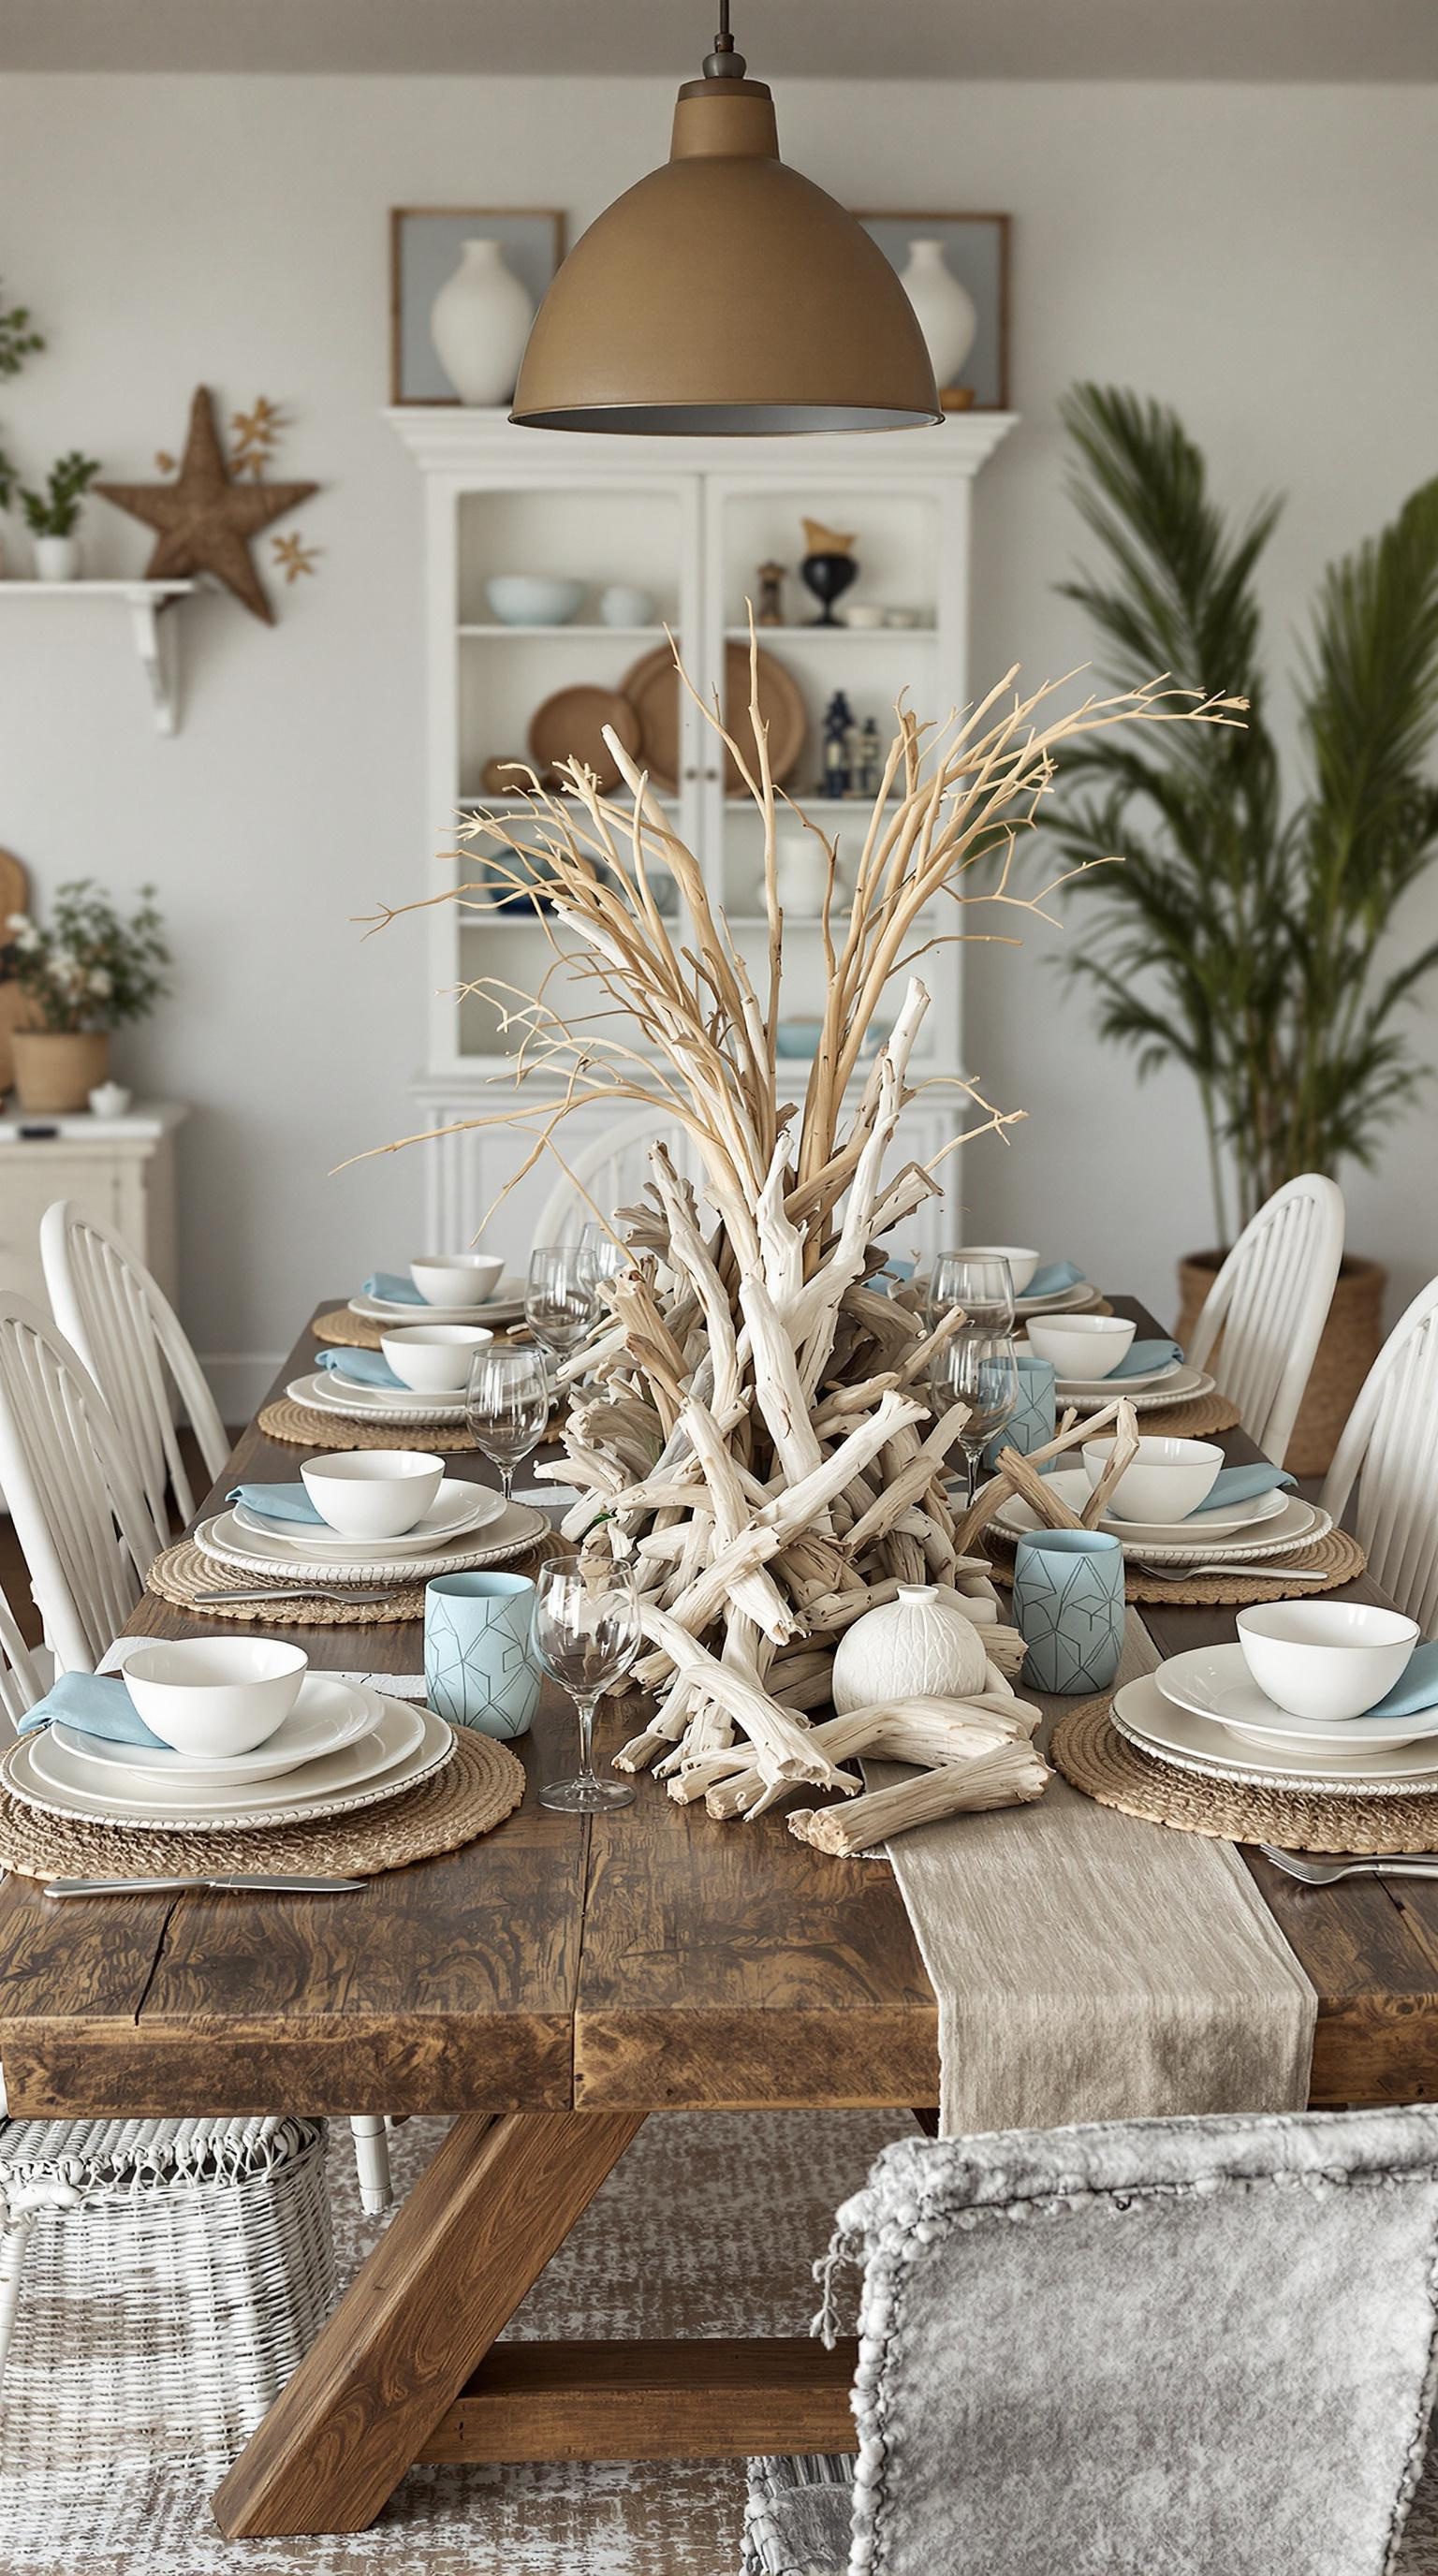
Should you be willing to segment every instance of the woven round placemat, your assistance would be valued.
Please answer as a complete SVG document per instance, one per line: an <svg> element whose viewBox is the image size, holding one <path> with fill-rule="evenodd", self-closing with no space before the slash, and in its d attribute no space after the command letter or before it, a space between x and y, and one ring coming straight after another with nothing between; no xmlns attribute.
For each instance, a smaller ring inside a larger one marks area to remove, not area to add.
<svg viewBox="0 0 1438 2576"><path fill-rule="evenodd" d="M146 1577L146 1588L163 1600L202 1619L278 1626L338 1626L395 1624L424 1617L425 1589L423 1582L393 1590L382 1603L340 1602L298 1592L275 1601L223 1604L199 1597L206 1588L223 1588L228 1579L239 1587L245 1577L205 1554L187 1539L163 1551L153 1562ZM489 1555L488 1565L503 1565L518 1573L532 1573L549 1555L564 1548L565 1542L553 1532Z"/></svg>
<svg viewBox="0 0 1438 2576"><path fill-rule="evenodd" d="M506 1745L469 1729L458 1729L452 1758L440 1772L390 1801L344 1817L227 1833L139 1832L45 1814L0 1791L0 1866L40 1881L62 1876L226 1875L239 1872L368 1877L458 1848L492 1829L519 1805L525 1790L525 1768Z"/></svg>
<svg viewBox="0 0 1438 2576"><path fill-rule="evenodd" d="M347 1305L316 1316L310 1328L317 1342L323 1345L341 1345L376 1350L380 1349L382 1328L378 1323L355 1315Z"/></svg>
<svg viewBox="0 0 1438 2576"><path fill-rule="evenodd" d="M1304 1792L1200 1777L1150 1757L1124 1739L1110 1721L1108 1695L1068 1709L1055 1725L1049 1745L1050 1758L1066 1779L1097 1802L1170 1828L1243 1843L1268 1843L1279 1848L1331 1853L1428 1852L1438 1848L1438 1798Z"/></svg>
<svg viewBox="0 0 1438 2576"><path fill-rule="evenodd" d="M405 1425L353 1420L337 1414L320 1413L285 1396L263 1406L257 1418L257 1428L269 1438L326 1453L373 1448L425 1451L440 1454L475 1452L476 1444L465 1425Z"/></svg>
<svg viewBox="0 0 1438 2576"><path fill-rule="evenodd" d="M1182 1577L1178 1568L1172 1581L1146 1574L1131 1565L1126 1569L1125 1596L1128 1602L1178 1606L1239 1607L1280 1597L1289 1571L1317 1572L1325 1578L1321 1583L1306 1583L1300 1588L1304 1597L1340 1587L1366 1571L1366 1556L1360 1544L1347 1532L1333 1528L1310 1546L1291 1550L1280 1568L1263 1575L1258 1564L1219 1575ZM981 1534L981 1543L990 1557L994 1581L1011 1587L1015 1541L991 1527Z"/></svg>
<svg viewBox="0 0 1438 2576"><path fill-rule="evenodd" d="M1216 1388L1212 1393L1176 1406L1138 1411L1138 1426L1141 1434L1148 1425L1155 1436L1201 1438L1240 1427L1241 1415L1235 1404Z"/></svg>

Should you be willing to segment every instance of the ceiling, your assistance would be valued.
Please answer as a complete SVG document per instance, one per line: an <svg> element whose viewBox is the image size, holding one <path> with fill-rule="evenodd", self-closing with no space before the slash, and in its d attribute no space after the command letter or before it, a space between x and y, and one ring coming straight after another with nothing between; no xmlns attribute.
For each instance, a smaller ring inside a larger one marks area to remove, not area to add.
<svg viewBox="0 0 1438 2576"><path fill-rule="evenodd" d="M1019 78L1373 82L1438 80L1438 0L735 0L735 33L757 76ZM0 0L0 70L418 74L692 74L711 39L711 0Z"/></svg>

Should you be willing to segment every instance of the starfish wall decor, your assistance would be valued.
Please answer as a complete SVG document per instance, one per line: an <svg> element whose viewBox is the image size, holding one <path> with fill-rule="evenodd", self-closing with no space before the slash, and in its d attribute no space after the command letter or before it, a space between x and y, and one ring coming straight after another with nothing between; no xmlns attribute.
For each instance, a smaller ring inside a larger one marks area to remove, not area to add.
<svg viewBox="0 0 1438 2576"><path fill-rule="evenodd" d="M201 386L193 396L187 442L176 480L156 485L99 483L93 488L103 497L156 531L157 541L145 570L148 579L180 579L209 571L264 622L274 624L274 613L251 557L250 544L272 522L313 495L318 488L313 482L238 482L233 480L217 433L210 393Z"/></svg>

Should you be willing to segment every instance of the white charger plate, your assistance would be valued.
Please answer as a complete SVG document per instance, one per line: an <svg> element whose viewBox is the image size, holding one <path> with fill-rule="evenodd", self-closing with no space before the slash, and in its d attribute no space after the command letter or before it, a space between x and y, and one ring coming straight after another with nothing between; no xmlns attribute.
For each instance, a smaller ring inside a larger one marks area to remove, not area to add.
<svg viewBox="0 0 1438 2576"><path fill-rule="evenodd" d="M1339 1721L1298 1717L1278 1706L1254 1681L1238 1643L1189 1651L1162 1664L1156 1677L1164 1697L1174 1705L1206 1718L1271 1751L1306 1755L1325 1749L1340 1757L1346 1748L1375 1751L1400 1749L1438 1735L1438 1706L1405 1718L1363 1716Z"/></svg>
<svg viewBox="0 0 1438 2576"><path fill-rule="evenodd" d="M1115 1696L1111 1713L1117 1732L1143 1753L1175 1767L1213 1779L1335 1795L1438 1795L1438 1741L1400 1751L1357 1752L1341 1764L1312 1754L1291 1762L1276 1752L1265 1755L1243 1746L1225 1728L1168 1702L1151 1674L1127 1684Z"/></svg>
<svg viewBox="0 0 1438 2576"><path fill-rule="evenodd" d="M1119 1395L1128 1396L1139 1413L1154 1413L1197 1401L1214 1392L1216 1383L1212 1375L1186 1362L1176 1366L1161 1383L1146 1387L1134 1381L1060 1381L1055 1390L1060 1403L1084 1415L1113 1403Z"/></svg>
<svg viewBox="0 0 1438 2576"><path fill-rule="evenodd" d="M392 1555L430 1553L487 1525L499 1516L503 1499L497 1489L446 1476L435 1504L410 1531L381 1543ZM276 1541L282 1543L282 1553L296 1545L307 1561L343 1563L373 1557L377 1541L347 1538L326 1525L268 1518L240 1502L221 1518L234 1522L237 1531L273 1552Z"/></svg>
<svg viewBox="0 0 1438 2576"><path fill-rule="evenodd" d="M65 1753L115 1780L196 1785L208 1790L278 1778L356 1741L374 1728L380 1716L380 1696L367 1685L348 1683L331 1674L307 1672L293 1709L273 1735L247 1753L211 1760L182 1754L169 1747L119 1742L91 1735L62 1721L53 1721L48 1733Z"/></svg>
<svg viewBox="0 0 1438 2576"><path fill-rule="evenodd" d="M385 1325L422 1324L503 1324L521 1319L524 1311L526 1282L515 1274L500 1280L495 1296L472 1306L445 1306L386 1300L361 1291L349 1301L349 1310L365 1320Z"/></svg>
<svg viewBox="0 0 1438 2576"><path fill-rule="evenodd" d="M346 1397L356 1397L379 1410L406 1413L418 1406L430 1410L437 1416L462 1418L466 1407L466 1394L462 1391L437 1393L400 1386L389 1388L370 1384L361 1378L348 1375L342 1367L317 1373L328 1386Z"/></svg>
<svg viewBox="0 0 1438 2576"><path fill-rule="evenodd" d="M406 1391L364 1390L340 1383L331 1372L317 1371L289 1383L285 1391L289 1399L313 1411L331 1414L342 1419L393 1423L399 1427L451 1427L464 1421L465 1399L433 1399Z"/></svg>
<svg viewBox="0 0 1438 2576"><path fill-rule="evenodd" d="M182 1806L153 1794L132 1800L105 1789L82 1785L77 1773L55 1780L39 1767L44 1742L28 1737L10 1748L0 1763L0 1779L15 1798L40 1812L112 1826L118 1830L231 1832L327 1818L378 1804L431 1776L450 1760L455 1738L447 1723L430 1712L385 1697L378 1724L368 1736L283 1781L233 1793L232 1804L218 1791L207 1808L198 1798Z"/></svg>
<svg viewBox="0 0 1438 2576"><path fill-rule="evenodd" d="M1015 1317L1085 1311L1101 1303L1100 1291L1091 1283L1083 1279L1067 1289L1046 1297L1015 1297Z"/></svg>
<svg viewBox="0 0 1438 2576"><path fill-rule="evenodd" d="M234 1527L233 1511L199 1523L192 1534L194 1546L220 1570L296 1584L309 1575L328 1586L381 1583L418 1584L438 1575L496 1566L532 1547L551 1528L547 1516L536 1507L515 1503L505 1506L469 1537L457 1539L430 1554L391 1558L384 1553L389 1542L376 1541L370 1555L338 1562L331 1556L319 1561L307 1553L303 1540L258 1542Z"/></svg>
<svg viewBox="0 0 1438 2576"><path fill-rule="evenodd" d="M1284 1517L1293 1498L1283 1489L1177 1523L1146 1524L1105 1514L1098 1526L1129 1544L1130 1552L1140 1555L1171 1547L1185 1548L1190 1556L1207 1556L1211 1540L1223 1543L1224 1551ZM1058 1499L1080 1513L1091 1491L1085 1471L1057 1469L1048 1479ZM1014 1496L995 1515L995 1526L1028 1532L1042 1525L1030 1505Z"/></svg>
<svg viewBox="0 0 1438 2576"><path fill-rule="evenodd" d="M1073 1377L1058 1375L1056 1379L1057 1392L1067 1397L1102 1397L1107 1401L1123 1394L1134 1396L1142 1392L1165 1388L1189 1367L1189 1363L1171 1361L1164 1367L1121 1378L1112 1373L1107 1376ZM1033 1357L1040 1356L1026 1340L1019 1345L1020 1350Z"/></svg>

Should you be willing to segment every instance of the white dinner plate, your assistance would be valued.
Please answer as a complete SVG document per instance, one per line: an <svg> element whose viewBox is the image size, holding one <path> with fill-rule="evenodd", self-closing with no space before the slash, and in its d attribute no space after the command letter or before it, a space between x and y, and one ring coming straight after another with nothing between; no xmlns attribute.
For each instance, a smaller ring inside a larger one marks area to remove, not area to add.
<svg viewBox="0 0 1438 2576"><path fill-rule="evenodd" d="M1069 1288L1047 1297L1015 1297L1015 1317L1085 1311L1101 1303L1100 1291L1092 1284L1084 1280L1075 1283Z"/></svg>
<svg viewBox="0 0 1438 2576"><path fill-rule="evenodd" d="M1139 1413L1154 1413L1200 1400L1214 1391L1215 1381L1212 1375L1186 1362L1176 1366L1161 1382L1146 1386L1135 1381L1059 1381L1055 1391L1061 1406L1086 1414L1113 1403L1118 1396L1127 1395Z"/></svg>
<svg viewBox="0 0 1438 2576"><path fill-rule="evenodd" d="M216 1761L181 1754L167 1746L118 1742L94 1736L59 1720L48 1729L56 1746L115 1781L181 1783L210 1790L277 1778L359 1740L376 1726L381 1712L379 1695L366 1685L347 1683L335 1675L308 1672L291 1713L271 1737L251 1751Z"/></svg>
<svg viewBox="0 0 1438 2576"><path fill-rule="evenodd" d="M445 1477L435 1504L409 1532L382 1541L386 1552L393 1555L430 1553L483 1527L497 1518L502 1508L502 1497L496 1489L459 1479ZM337 1565L374 1555L376 1541L346 1538L327 1525L268 1518L240 1502L222 1517L250 1540L262 1542L273 1553L274 1542L283 1542L281 1552L297 1546L308 1561L334 1561Z"/></svg>
<svg viewBox="0 0 1438 2576"><path fill-rule="evenodd" d="M85 1785L63 1755L40 1739L28 1738L11 1747L0 1762L0 1780L18 1800L42 1812L130 1830L229 1832L325 1818L376 1805L427 1778L450 1760L455 1737L447 1724L432 1713L385 1697L377 1726L366 1736L281 1781L257 1785L253 1791L214 1792L207 1806L198 1792L185 1803L155 1793L129 1798L103 1787Z"/></svg>
<svg viewBox="0 0 1438 2576"><path fill-rule="evenodd" d="M1211 1542L1222 1542L1225 1550L1267 1532L1269 1526L1285 1516L1293 1498L1280 1487L1270 1493L1174 1523L1147 1524L1103 1515L1099 1527L1124 1541L1129 1552L1145 1556L1151 1549L1186 1548L1190 1554L1207 1553ZM1059 1499L1075 1512L1082 1512L1091 1490L1085 1471L1059 1468L1048 1479ZM1015 1496L995 1514L995 1526L1031 1530L1041 1525L1032 1507Z"/></svg>
<svg viewBox="0 0 1438 2576"><path fill-rule="evenodd" d="M1291 1760L1275 1752L1264 1754L1240 1742L1223 1727L1168 1702L1151 1674L1125 1685L1115 1696L1111 1714L1118 1733L1140 1750L1166 1763L1211 1778L1337 1795L1393 1795L1438 1794L1438 1740L1401 1751L1369 1751L1330 1761L1310 1753Z"/></svg>
<svg viewBox="0 0 1438 2576"><path fill-rule="evenodd" d="M318 1373L335 1393L360 1399L380 1412L410 1413L418 1406L439 1415L461 1419L466 1409L466 1394L462 1391L440 1394L399 1385L392 1388L369 1383L361 1377L353 1377L340 1367Z"/></svg>
<svg viewBox="0 0 1438 2576"><path fill-rule="evenodd" d="M238 1528L233 1511L199 1523L192 1534L195 1547L215 1565L217 1575L237 1574L297 1584L309 1576L330 1586L384 1583L419 1584L441 1574L476 1570L500 1564L530 1548L551 1530L547 1516L536 1507L515 1503L502 1508L478 1530L449 1542L429 1554L389 1557L387 1541L373 1541L369 1554L337 1562L331 1555L319 1560L308 1554L303 1540L259 1540Z"/></svg>
<svg viewBox="0 0 1438 2576"><path fill-rule="evenodd" d="M385 1325L424 1324L503 1325L523 1317L526 1282L512 1274L502 1279L494 1297L474 1306L454 1307L386 1300L361 1291L349 1301L349 1310L364 1320Z"/></svg>
<svg viewBox="0 0 1438 2576"><path fill-rule="evenodd" d="M369 1422L391 1422L400 1427L422 1426L451 1427L464 1420L464 1399L432 1399L413 1392L366 1389L340 1383L331 1372L317 1371L291 1382L285 1391L290 1400L316 1412L332 1414L339 1418Z"/></svg>
<svg viewBox="0 0 1438 2576"><path fill-rule="evenodd" d="M1135 1396L1146 1391L1167 1389L1187 1368L1188 1363L1171 1361L1160 1369L1140 1372L1121 1378L1115 1375L1084 1377L1059 1375L1056 1380L1057 1392L1066 1397L1099 1397L1109 1401L1121 1395ZM1038 1356L1027 1341L1019 1343L1019 1349L1032 1356Z"/></svg>
<svg viewBox="0 0 1438 2576"><path fill-rule="evenodd" d="M1438 1705L1408 1717L1361 1716L1338 1721L1297 1717L1274 1703L1253 1679L1238 1643L1211 1648L1191 1650L1167 1661L1156 1674L1163 1696L1175 1705L1206 1718L1270 1750L1306 1755L1324 1748L1339 1756L1346 1750L1393 1750L1438 1736Z"/></svg>

